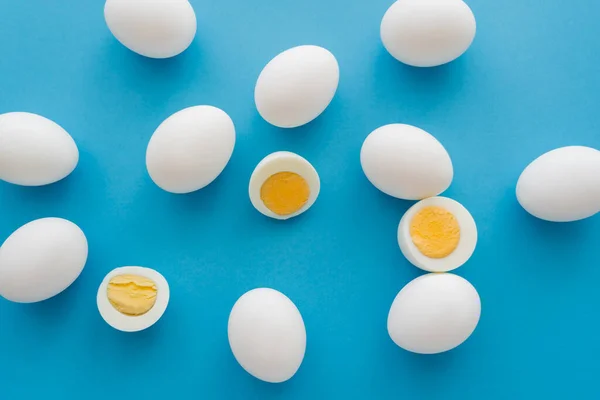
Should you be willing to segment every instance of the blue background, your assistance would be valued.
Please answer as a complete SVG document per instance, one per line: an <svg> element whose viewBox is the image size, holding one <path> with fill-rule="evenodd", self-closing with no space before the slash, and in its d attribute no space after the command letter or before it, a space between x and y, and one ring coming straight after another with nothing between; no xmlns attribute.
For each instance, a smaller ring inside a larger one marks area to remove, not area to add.
<svg viewBox="0 0 600 400"><path fill-rule="evenodd" d="M551 224L532 218L519 207L513 191L519 174L532 159L553 148L576 144L600 148L599 1L590 0L470 0L479 28L471 50L452 64L432 69L415 69L401 65L385 52L379 40L379 23L391 0L350 1L346 0L192 0L198 19L198 33L190 49L172 60L149 60L133 54L117 43L104 24L103 1L0 0L0 112L23 111L38 113L58 122L75 138L81 153L80 165L68 179L47 187L29 189L0 183L0 241L27 221L46 216L66 217L82 227L90 243L89 261L80 278L63 294L40 304L18 305L0 299L0 399L97 399L151 397L159 399L420 399L599 398L598 375L599 341L600 217L569 224ZM482 299L482 319L472 338L456 350L436 356L415 356L395 346L386 333L387 310L398 291L420 272L403 259L396 242L397 223L411 203L385 196L369 184L360 169L359 150L369 131L394 121L413 124L433 133L447 148L455 165L455 180L446 194L465 204L477 221L481 239L471 260L456 272L474 283ZM153 185L145 170L145 149L150 136L162 120L183 107L208 103L226 110L235 122L238 136L234 154L223 174L210 186L192 195L171 195ZM274 287L289 296L299 308L307 326L308 344L305 360L297 375L286 384L272 385L253 379L238 366L228 347L226 327L230 307L243 292L261 286ZM264 64L281 51L300 44L320 44L336 54L342 71L338 93L326 112L310 125L284 131L268 125L259 116L252 101L255 81ZM98 314L94 297L104 274L121 265L141 265L160 270L170 282L172 297L167 313L153 328L135 335L111 330ZM262 157L275 150L291 150L308 158L320 173L323 192L309 213L284 223L265 218L251 207L246 190L252 169Z"/></svg>

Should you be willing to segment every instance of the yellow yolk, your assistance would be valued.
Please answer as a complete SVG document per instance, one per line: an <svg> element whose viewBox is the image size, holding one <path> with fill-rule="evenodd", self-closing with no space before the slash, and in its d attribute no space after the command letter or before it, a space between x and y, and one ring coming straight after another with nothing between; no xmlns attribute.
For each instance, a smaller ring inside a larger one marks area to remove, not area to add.
<svg viewBox="0 0 600 400"><path fill-rule="evenodd" d="M310 189L308 184L304 178L297 174L292 172L279 172L269 177L263 184L260 191L260 197L266 207L274 213L280 215L288 215L299 211L308 201L310 194Z"/></svg>
<svg viewBox="0 0 600 400"><path fill-rule="evenodd" d="M142 315L148 312L154 305L156 301L157 289L155 282L150 279L140 276L127 274L115 276L109 281L107 289L107 296L109 301L115 309L125 315L136 316Z"/></svg>
<svg viewBox="0 0 600 400"><path fill-rule="evenodd" d="M455 216L447 210L441 207L432 206L425 207L413 216L410 225L410 235L414 244L421 253L428 257L437 259L446 257L452 253L457 247L460 239L460 226Z"/></svg>

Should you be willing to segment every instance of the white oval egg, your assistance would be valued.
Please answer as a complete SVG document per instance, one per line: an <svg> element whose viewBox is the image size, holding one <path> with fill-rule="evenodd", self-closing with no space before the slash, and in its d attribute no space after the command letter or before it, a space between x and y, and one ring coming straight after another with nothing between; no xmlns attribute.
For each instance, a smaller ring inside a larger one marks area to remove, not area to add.
<svg viewBox="0 0 600 400"><path fill-rule="evenodd" d="M196 106L184 109L168 117L156 130L152 136L147 147L146 160L147 169L151 178L159 187L168 192L181 194L196 191L206 186L216 179L225 168L231 157L235 143L235 127L230 117L223 110L210 106Z"/></svg>
<svg viewBox="0 0 600 400"><path fill-rule="evenodd" d="M411 352L423 354L433 354L448 351L462 344L473 332L478 324L481 312L481 305L480 298L475 288L465 279L453 274L445 273L431 273L419 277L408 283L398 294L394 300L390 309L387 322L388 332L392 340L400 347Z"/></svg>
<svg viewBox="0 0 600 400"><path fill-rule="evenodd" d="M308 123L316 118L327 108L334 96L339 82L339 68L336 58L327 50L321 47L309 45L305 45L289 49L279 54L266 65L260 74L255 87L255 102L259 113L268 122L280 128L294 128Z"/></svg>
<svg viewBox="0 0 600 400"><path fill-rule="evenodd" d="M432 197L421 201L412 206L402 217L398 229L398 242L403 255L415 266L426 271L435 272L444 272L456 269L465 263L471 256L475 249L477 241L477 228L473 218L466 208L454 200L444 197Z"/></svg>
<svg viewBox="0 0 600 400"><path fill-rule="evenodd" d="M31 303L46 300L62 292L74 282L81 273L86 263L88 254L88 245L86 237L80 228L68 220L57 218L43 218L27 223L11 234L0 248L0 295L10 301L22 303Z"/></svg>
<svg viewBox="0 0 600 400"><path fill-rule="evenodd" d="M257 210L268 217L283 220L297 216L309 209L315 203L320 191L320 180L317 172L307 160L296 154L285 151L280 151L271 154L264 158L257 166L252 173L249 186L249 194L251 202Z"/></svg>
<svg viewBox="0 0 600 400"><path fill-rule="evenodd" d="M377 188L388 195L405 200L418 200L440 194L450 186L453 178L453 168L451 159L446 150L438 140L423 130L410 125L400 124L389 124L381 127L372 132L365 140L362 146L360 157L362 168L369 181Z"/></svg>
<svg viewBox="0 0 600 400"><path fill-rule="evenodd" d="M73 139L63 128L54 122L42 116L25 112L12 112L0 115L0 179L10 183L26 186L39 186L54 183L68 176L76 168L79 158L79 152Z"/></svg>
<svg viewBox="0 0 600 400"><path fill-rule="evenodd" d="M103 280L98 290L97 297L97 306L101 316L111 327L124 332L134 332L143 330L155 324L163 315L167 307L170 296L169 286L165 278L155 270L148 268L136 266L127 266L114 269Z"/></svg>
<svg viewBox="0 0 600 400"><path fill-rule="evenodd" d="M467 4L461 0L397 0L387 11L382 20L380 30L381 38L386 49L394 58L408 65L419 67L429 67L441 65L452 61L462 55L470 46L475 36L476 28L476 23L473 13Z"/></svg>
<svg viewBox="0 0 600 400"><path fill-rule="evenodd" d="M189 47L195 36L197 25L195 13L189 1L185 0L106 0L104 14L108 27L117 40L129 49L141 55L152 58L169 58L179 54Z"/></svg>
<svg viewBox="0 0 600 400"><path fill-rule="evenodd" d="M230 346L234 356L240 365L251 375L261 380L272 383L279 383L289 380L298 370L303 360L306 348L306 331L302 317L298 309L290 299L278 291L267 288L259 288L250 291L241 296L233 307L229 317L228 326L228 337Z"/></svg>
<svg viewBox="0 0 600 400"><path fill-rule="evenodd" d="M552 222L568 222L588 218L600 212L600 151L589 147L579 146L568 146L549 151L536 159L528 165L519 177L516 190L517 199L523 208L535 217Z"/></svg>

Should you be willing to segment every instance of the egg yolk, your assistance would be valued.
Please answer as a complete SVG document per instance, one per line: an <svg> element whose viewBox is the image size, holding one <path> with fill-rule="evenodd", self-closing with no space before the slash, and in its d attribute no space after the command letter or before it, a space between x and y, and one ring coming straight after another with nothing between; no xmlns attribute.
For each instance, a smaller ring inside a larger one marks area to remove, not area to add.
<svg viewBox="0 0 600 400"><path fill-rule="evenodd" d="M308 184L304 178L297 174L292 172L279 172L269 177L263 184L260 191L260 196L265 206L275 214L285 216L299 211L308 201L310 194L310 189Z"/></svg>
<svg viewBox="0 0 600 400"><path fill-rule="evenodd" d="M123 314L131 316L138 316L147 313L154 305L156 301L157 289L155 282L145 277L134 275L127 274L115 276L109 281L107 289L107 296L109 301L116 310Z"/></svg>
<svg viewBox="0 0 600 400"><path fill-rule="evenodd" d="M427 257L439 259L444 258L451 254L457 247L460 240L460 226L455 216L451 212L441 207L432 206L423 208L416 213L411 220L409 233L414 244L421 253Z"/></svg>

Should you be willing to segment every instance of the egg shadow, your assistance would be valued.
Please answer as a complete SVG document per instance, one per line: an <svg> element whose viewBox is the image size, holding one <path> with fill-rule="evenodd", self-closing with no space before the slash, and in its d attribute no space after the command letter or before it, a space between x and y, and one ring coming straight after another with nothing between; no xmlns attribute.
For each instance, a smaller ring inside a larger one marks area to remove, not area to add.
<svg viewBox="0 0 600 400"><path fill-rule="evenodd" d="M591 244L591 239L597 230L598 224L594 217L574 222L551 222L534 217L522 208L515 199L510 207L509 222L512 231L520 238L516 252L526 258L528 264L523 266L540 277L559 281L569 277L573 278L583 272L586 264L585 259Z"/></svg>
<svg viewBox="0 0 600 400"><path fill-rule="evenodd" d="M433 104L440 104L451 101L461 89L469 66L468 58L464 55L453 61L436 67L413 67L396 60L382 47L375 59L374 73L372 77L376 91L375 95L383 101L401 105L426 103Z"/></svg>
<svg viewBox="0 0 600 400"><path fill-rule="evenodd" d="M18 306L22 308L22 313L30 318L39 329L45 333L45 335L52 333L59 333L63 326L69 321L70 317L77 309L72 305L77 303L83 289L82 284L78 278L71 285L62 292L53 297L43 301L29 304L19 304Z"/></svg>
<svg viewBox="0 0 600 400"><path fill-rule="evenodd" d="M2 185L8 185L6 192L9 192L14 201L19 204L26 204L31 207L52 206L60 206L72 193L77 192L83 177L77 168L72 174L57 182L48 185L38 186L21 186L3 182Z"/></svg>

